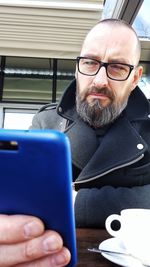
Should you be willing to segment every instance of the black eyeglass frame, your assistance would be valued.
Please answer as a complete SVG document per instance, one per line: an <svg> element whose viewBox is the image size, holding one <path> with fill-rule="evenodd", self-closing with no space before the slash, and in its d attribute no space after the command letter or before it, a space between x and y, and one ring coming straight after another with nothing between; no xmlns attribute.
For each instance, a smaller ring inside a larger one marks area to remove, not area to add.
<svg viewBox="0 0 150 267"><path fill-rule="evenodd" d="M97 74L101 68L102 67L104 66L106 71L107 77L112 80L119 81L124 81L128 79L132 71L135 67L136 66L125 63L113 62L108 63L100 61L99 60L87 57L84 57L80 56L82 57L77 57L76 60L78 68L78 71L82 74L88 76L93 76L97 75ZM114 65L112 64L120 64L124 66L128 66L129 68L129 72L126 78L124 79L117 79L110 77L107 71L107 67L110 65ZM88 59L93 60L99 63L99 67L97 71L95 72L97 73L91 74L86 74L80 71L79 64L80 59Z"/></svg>

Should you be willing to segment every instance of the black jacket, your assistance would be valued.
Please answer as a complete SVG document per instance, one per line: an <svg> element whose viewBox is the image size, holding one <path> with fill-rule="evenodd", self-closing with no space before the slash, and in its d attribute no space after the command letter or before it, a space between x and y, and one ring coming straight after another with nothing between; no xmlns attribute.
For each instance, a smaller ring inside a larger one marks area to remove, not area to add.
<svg viewBox="0 0 150 267"><path fill-rule="evenodd" d="M112 213L118 213L125 208L150 208L150 104L149 102L138 87L134 90L129 98L127 107L115 122L110 125L106 128L99 144L96 132L77 115L75 107L75 94L76 88L74 80L64 93L60 102L56 107L51 108L50 105L45 106L34 116L32 128L37 129L45 129L49 128L64 131L68 136L70 140L72 153L72 159L74 175L74 183L78 192L75 204L76 225L79 227L104 227L105 218Z"/></svg>

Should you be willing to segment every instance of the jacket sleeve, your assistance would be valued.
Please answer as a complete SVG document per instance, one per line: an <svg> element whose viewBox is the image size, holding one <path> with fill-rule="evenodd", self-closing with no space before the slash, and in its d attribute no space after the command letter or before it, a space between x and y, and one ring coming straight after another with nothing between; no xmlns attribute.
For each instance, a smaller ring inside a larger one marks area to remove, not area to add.
<svg viewBox="0 0 150 267"><path fill-rule="evenodd" d="M31 129L42 129L42 126L39 119L39 115L37 114L36 113L33 117L32 121L32 125L28 128Z"/></svg>
<svg viewBox="0 0 150 267"><path fill-rule="evenodd" d="M59 116L56 111L56 107L51 107L44 110L40 111L39 111L35 114L32 121L32 125L28 128L31 129L53 129L57 130L62 131L62 127L63 121L62 117Z"/></svg>
<svg viewBox="0 0 150 267"><path fill-rule="evenodd" d="M122 187L115 188L110 186L105 186L100 189L95 188L91 189L80 189L77 194L75 204L75 209L76 227L82 227L105 228L105 220L110 214L117 213L119 214L122 209L131 208L146 208L150 209L150 185L145 185L143 186L139 186L130 188Z"/></svg>

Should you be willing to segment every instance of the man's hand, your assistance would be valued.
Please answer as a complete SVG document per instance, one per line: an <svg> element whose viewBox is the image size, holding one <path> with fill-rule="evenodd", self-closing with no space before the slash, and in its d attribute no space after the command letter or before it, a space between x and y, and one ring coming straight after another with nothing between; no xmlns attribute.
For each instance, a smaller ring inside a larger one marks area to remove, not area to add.
<svg viewBox="0 0 150 267"><path fill-rule="evenodd" d="M0 215L0 267L13 267L11 266L20 267L51 267L64 266L68 264L70 260L70 253L67 248L63 247L63 243L62 239L59 234L53 231L49 230L45 231L43 223L37 218L31 216L19 215L13 215L9 216L5 215Z"/></svg>

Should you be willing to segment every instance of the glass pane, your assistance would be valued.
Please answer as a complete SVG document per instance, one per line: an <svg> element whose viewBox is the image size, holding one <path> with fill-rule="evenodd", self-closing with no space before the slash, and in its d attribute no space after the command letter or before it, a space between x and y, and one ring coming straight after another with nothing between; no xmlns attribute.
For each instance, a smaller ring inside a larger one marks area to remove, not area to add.
<svg viewBox="0 0 150 267"><path fill-rule="evenodd" d="M31 58L11 57L7 57L6 60L5 74L4 85L3 96L2 101L24 102L27 103L29 102L34 103L49 103L51 99L52 91L52 79L53 71L52 67L53 65L51 60L47 59Z"/></svg>
<svg viewBox="0 0 150 267"><path fill-rule="evenodd" d="M5 77L4 88L3 94L3 98L2 100L6 102L9 101L17 102L34 103L48 103L51 101L52 89L52 81L49 79L36 79L38 78L32 79L34 78Z"/></svg>
<svg viewBox="0 0 150 267"><path fill-rule="evenodd" d="M73 60L58 59L57 74L57 97L56 95L57 101L58 101L63 92L74 78L75 68L76 62L77 61Z"/></svg>
<svg viewBox="0 0 150 267"><path fill-rule="evenodd" d="M146 62L140 62L140 65L144 66L143 67L143 74L138 84L140 88L148 99L150 99L150 63Z"/></svg>
<svg viewBox="0 0 150 267"><path fill-rule="evenodd" d="M34 115L33 113L24 113L14 112L16 113L9 111L10 112L5 111L4 120L4 128L7 129L21 129L25 130L29 128L30 125L31 127L32 119Z"/></svg>
<svg viewBox="0 0 150 267"><path fill-rule="evenodd" d="M139 82L138 84L140 88L147 98L150 99L150 80L147 76L143 75L143 76Z"/></svg>
<svg viewBox="0 0 150 267"><path fill-rule="evenodd" d="M150 14L149 10L150 6L150 1L148 0L144 0L142 5L137 15L133 24L133 26L137 33L139 37L144 38L150 38L150 22L149 15L150 17L149 13Z"/></svg>

